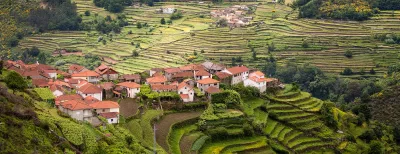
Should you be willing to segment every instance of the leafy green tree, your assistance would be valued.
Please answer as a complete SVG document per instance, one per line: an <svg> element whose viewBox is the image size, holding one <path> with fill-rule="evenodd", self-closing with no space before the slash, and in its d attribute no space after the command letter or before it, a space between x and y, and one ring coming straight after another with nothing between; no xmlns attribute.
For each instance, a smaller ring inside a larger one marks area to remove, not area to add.
<svg viewBox="0 0 400 154"><path fill-rule="evenodd" d="M352 51L348 50L346 50L346 53L345 51L344 56L348 58L352 58L353 54Z"/></svg>
<svg viewBox="0 0 400 154"><path fill-rule="evenodd" d="M369 144L369 150L368 154L383 154L384 152L384 147L380 141L374 140Z"/></svg>
<svg viewBox="0 0 400 154"><path fill-rule="evenodd" d="M139 29L142 28L142 25L139 21L136 25L138 29L139 27Z"/></svg>
<svg viewBox="0 0 400 154"><path fill-rule="evenodd" d="M133 51L132 56L137 57L139 56L139 53L137 51Z"/></svg>
<svg viewBox="0 0 400 154"><path fill-rule="evenodd" d="M47 56L44 52L41 52L38 56L38 62L42 64L46 64Z"/></svg>
<svg viewBox="0 0 400 154"><path fill-rule="evenodd" d="M376 72L373 67L372 69L371 67L370 74L374 75L375 73L376 75Z"/></svg>
<svg viewBox="0 0 400 154"><path fill-rule="evenodd" d="M14 94L15 92L16 91L21 91L27 88L27 83L23 77L21 75L14 71L12 71L6 76L5 80L6 84L10 89L14 90Z"/></svg>
<svg viewBox="0 0 400 154"><path fill-rule="evenodd" d="M302 43L302 47L304 48L308 48L309 46L309 44L307 40L304 40Z"/></svg>
<svg viewBox="0 0 400 154"><path fill-rule="evenodd" d="M90 12L91 11L87 10L84 12L85 16L90 16Z"/></svg>
<svg viewBox="0 0 400 154"><path fill-rule="evenodd" d="M160 22L162 23L160 24L164 24L162 25L166 24L165 18L162 18Z"/></svg>
<svg viewBox="0 0 400 154"><path fill-rule="evenodd" d="M268 51L271 52L275 51L276 49L274 42L272 42L272 43L268 45Z"/></svg>
<svg viewBox="0 0 400 154"><path fill-rule="evenodd" d="M352 75L353 73L353 71L349 68L345 68L343 72L340 74L345 75Z"/></svg>

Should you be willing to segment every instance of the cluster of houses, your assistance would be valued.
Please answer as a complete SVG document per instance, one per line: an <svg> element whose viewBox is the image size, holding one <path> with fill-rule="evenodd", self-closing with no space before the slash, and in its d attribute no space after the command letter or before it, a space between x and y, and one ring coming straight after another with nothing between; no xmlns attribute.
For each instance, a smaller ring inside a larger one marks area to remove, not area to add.
<svg viewBox="0 0 400 154"><path fill-rule="evenodd" d="M160 9L156 9L156 12L159 13L166 14L170 14L174 13L176 9L174 7L170 6L162 6L164 7L160 7Z"/></svg>
<svg viewBox="0 0 400 154"><path fill-rule="evenodd" d="M248 11L250 10L248 6L244 5L234 5L232 6L224 9L218 10L212 10L211 12L211 16L215 18L224 19L226 19L228 26L233 28L236 27L240 27L245 26L250 24L250 21L254 18L250 16L245 16Z"/></svg>
<svg viewBox="0 0 400 154"><path fill-rule="evenodd" d="M67 72L59 70L47 65L37 63L35 64L26 64L20 61L5 61L5 68L15 71L24 77L32 80L32 87L49 88L55 97L55 107L75 119L83 121L91 121L94 117L101 116L107 119L108 123L118 123L119 115L119 106L117 102L107 101L108 99L116 97L124 97L135 98L140 91L141 84L147 84L153 92L175 92L180 95L180 100L186 103L195 101L195 89L204 94L210 99L212 94L220 92L220 83L231 85L242 83L246 86L256 87L261 92L265 92L268 87L275 87L282 86L278 79L272 78L266 78L262 72L250 69L245 66L238 66L227 68L220 64L216 64L208 61L201 64L190 64L182 67L164 68L154 68L148 71L149 77L142 79L140 74L128 74L120 75L117 71L110 67L102 64L94 70L90 70L82 66L73 64L69 66ZM57 79L62 76L64 79Z"/></svg>

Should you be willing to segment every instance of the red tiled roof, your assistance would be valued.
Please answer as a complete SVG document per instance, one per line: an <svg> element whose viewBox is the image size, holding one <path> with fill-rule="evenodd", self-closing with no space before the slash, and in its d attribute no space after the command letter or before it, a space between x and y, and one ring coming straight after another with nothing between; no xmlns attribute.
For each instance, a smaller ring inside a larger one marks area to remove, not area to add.
<svg viewBox="0 0 400 154"><path fill-rule="evenodd" d="M118 103L117 102L109 101L99 101L101 102L97 102L90 104L89 105L95 109L103 109L114 108L118 108L120 107Z"/></svg>
<svg viewBox="0 0 400 154"><path fill-rule="evenodd" d="M118 116L118 112L108 112L104 113L99 113L99 115L107 119L112 118L117 118Z"/></svg>
<svg viewBox="0 0 400 154"><path fill-rule="evenodd" d="M71 85L70 84L59 80L57 80L53 82L51 81L48 83L51 84L59 86L62 86L69 87L70 89Z"/></svg>
<svg viewBox="0 0 400 154"><path fill-rule="evenodd" d="M162 68L152 68L151 71L161 72L165 69Z"/></svg>
<svg viewBox="0 0 400 154"><path fill-rule="evenodd" d="M102 89L90 83L86 83L86 84L82 86L77 90L83 93L84 94L90 94L101 93L102 91Z"/></svg>
<svg viewBox="0 0 400 154"><path fill-rule="evenodd" d="M181 72L181 69L179 68L166 68L164 71L167 73L174 73Z"/></svg>
<svg viewBox="0 0 400 154"><path fill-rule="evenodd" d="M201 84L210 84L219 83L219 81L211 78L206 78L204 79L196 81Z"/></svg>
<svg viewBox="0 0 400 154"><path fill-rule="evenodd" d="M204 70L199 70L201 71L196 72L196 76L208 76L211 74L209 73L208 72Z"/></svg>
<svg viewBox="0 0 400 154"><path fill-rule="evenodd" d="M273 78L266 78L265 80L267 81L265 82L269 82L276 81L279 79Z"/></svg>
<svg viewBox="0 0 400 154"><path fill-rule="evenodd" d="M186 82L181 82L178 86L178 90L186 86L189 87Z"/></svg>
<svg viewBox="0 0 400 154"><path fill-rule="evenodd" d="M102 64L94 70L96 71L94 72L98 72L97 73L102 75L107 74L118 74L118 72L114 70L114 69L103 64Z"/></svg>
<svg viewBox="0 0 400 154"><path fill-rule="evenodd" d="M188 71L184 72L180 72L172 76L174 78L189 78L194 76L194 75L191 71Z"/></svg>
<svg viewBox="0 0 400 154"><path fill-rule="evenodd" d="M60 104L62 107L67 109L74 110L78 110L91 109L92 107L84 103L83 101L79 100L71 100L64 102Z"/></svg>
<svg viewBox="0 0 400 154"><path fill-rule="evenodd" d="M180 94L180 97L183 99L188 99L189 97L189 95L187 94Z"/></svg>
<svg viewBox="0 0 400 154"><path fill-rule="evenodd" d="M177 86L175 85L151 85L151 89L154 90L164 90L162 91L167 90L171 90L172 91L177 90Z"/></svg>
<svg viewBox="0 0 400 154"><path fill-rule="evenodd" d="M101 86L103 89L108 90L112 89L114 87L114 83L112 82L104 82L106 83L102 83Z"/></svg>
<svg viewBox="0 0 400 154"><path fill-rule="evenodd" d="M82 70L86 68L84 67L79 65L73 64L69 66L69 70L76 72L80 72Z"/></svg>
<svg viewBox="0 0 400 154"><path fill-rule="evenodd" d="M36 86L41 87L49 86L48 81L47 79L32 79L32 84Z"/></svg>
<svg viewBox="0 0 400 154"><path fill-rule="evenodd" d="M237 67L228 68L227 70L233 74L233 75L241 73L248 71L250 70L245 66L235 66Z"/></svg>
<svg viewBox="0 0 400 154"><path fill-rule="evenodd" d="M162 76L164 75L160 72L157 72L153 74L152 77L157 77Z"/></svg>
<svg viewBox="0 0 400 154"><path fill-rule="evenodd" d="M22 76L24 72L24 71L14 66L13 66L8 69L11 70L12 70L16 72Z"/></svg>
<svg viewBox="0 0 400 154"><path fill-rule="evenodd" d="M82 100L82 97L78 94L67 94L69 95L65 95L57 96L59 97L55 98L55 101L59 101L74 100Z"/></svg>
<svg viewBox="0 0 400 154"><path fill-rule="evenodd" d="M79 79L74 79L70 78L68 79L64 79L69 81L67 82L70 84L78 84L79 83Z"/></svg>
<svg viewBox="0 0 400 154"><path fill-rule="evenodd" d="M231 76L233 75L223 72L218 72L215 74L219 79L223 79Z"/></svg>
<svg viewBox="0 0 400 154"><path fill-rule="evenodd" d="M84 98L85 103L87 104L91 104L100 101L98 99L91 96L88 96Z"/></svg>
<svg viewBox="0 0 400 154"><path fill-rule="evenodd" d="M51 85L49 89L53 92L57 90L61 91L62 93L64 90L61 86Z"/></svg>
<svg viewBox="0 0 400 154"><path fill-rule="evenodd" d="M131 80L140 80L141 76L138 74L126 74L121 76L120 75L120 79Z"/></svg>
<svg viewBox="0 0 400 154"><path fill-rule="evenodd" d="M210 86L209 88L205 90L207 93L211 94L215 93L219 93L220 91L221 90L213 86Z"/></svg>
<svg viewBox="0 0 400 154"><path fill-rule="evenodd" d="M146 80L149 84L154 83L160 83L168 81L167 80L165 76L157 76L155 77L147 78Z"/></svg>
<svg viewBox="0 0 400 154"><path fill-rule="evenodd" d="M129 88L140 88L140 85L134 82L123 82L116 85L121 86Z"/></svg>
<svg viewBox="0 0 400 154"><path fill-rule="evenodd" d="M258 76L264 76L264 72L263 74L261 71L257 71L250 74L254 74Z"/></svg>
<svg viewBox="0 0 400 154"><path fill-rule="evenodd" d="M83 72L72 74L72 77L89 77L93 76L97 77L100 75L94 71L85 71Z"/></svg>

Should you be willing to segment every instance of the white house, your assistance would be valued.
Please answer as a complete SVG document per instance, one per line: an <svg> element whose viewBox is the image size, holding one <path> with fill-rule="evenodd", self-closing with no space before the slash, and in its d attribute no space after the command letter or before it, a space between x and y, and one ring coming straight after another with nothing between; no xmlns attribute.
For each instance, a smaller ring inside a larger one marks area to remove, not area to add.
<svg viewBox="0 0 400 154"><path fill-rule="evenodd" d="M87 81L91 83L96 83L100 81L100 76L97 72L93 71L83 71L85 72L76 73L71 75L72 79L82 79Z"/></svg>
<svg viewBox="0 0 400 154"><path fill-rule="evenodd" d="M262 72L258 71L252 73L250 73L249 78L244 81L244 86L251 86L255 87L260 90L261 93L267 91L265 90L269 87L275 87L279 85L279 80L275 78L265 78L265 76Z"/></svg>
<svg viewBox="0 0 400 154"><path fill-rule="evenodd" d="M76 89L77 94L81 95L84 98L88 97L86 96L91 96L101 101L103 97L102 88L101 88L90 83L84 82L81 83L77 85L77 91Z"/></svg>
<svg viewBox="0 0 400 154"><path fill-rule="evenodd" d="M165 8L161 8L162 13L165 14L171 14L175 12L175 8L169 7Z"/></svg>
<svg viewBox="0 0 400 154"><path fill-rule="evenodd" d="M124 89L126 89L127 95L127 97L131 98L135 98L136 96L140 91L140 85L134 82L124 82L117 84L117 86L121 86Z"/></svg>
<svg viewBox="0 0 400 154"><path fill-rule="evenodd" d="M73 118L80 121L91 121L91 117L93 117L92 111L92 107L80 100L68 100L70 101L63 102L58 106L60 111L61 111L69 115Z"/></svg>
<svg viewBox="0 0 400 154"><path fill-rule="evenodd" d="M110 112L106 113L99 113L99 117L100 116L105 118L109 124L114 124L119 123L119 116L118 112Z"/></svg>
<svg viewBox="0 0 400 154"><path fill-rule="evenodd" d="M55 97L57 97L63 95L64 95L64 91L62 87L54 85L50 86L50 89Z"/></svg>
<svg viewBox="0 0 400 154"><path fill-rule="evenodd" d="M194 92L193 87L189 86L186 82L183 82L178 85L178 93L183 101L184 102L193 102L194 96Z"/></svg>
<svg viewBox="0 0 400 154"><path fill-rule="evenodd" d="M226 69L220 72L224 72L229 74L232 75L231 83L232 85L237 84L241 82L242 82L248 78L249 74L249 69L245 66L237 66L235 67L230 68Z"/></svg>
<svg viewBox="0 0 400 154"><path fill-rule="evenodd" d="M210 87L212 86L218 88L219 90L219 81L216 80L211 78L205 78L207 79L198 80L197 82L197 86L200 90L200 91L204 93L205 91L206 90Z"/></svg>
<svg viewBox="0 0 400 154"><path fill-rule="evenodd" d="M207 78L212 78L212 74L211 74L208 72L204 70L198 70L200 71L195 71L195 79L197 80L201 80Z"/></svg>

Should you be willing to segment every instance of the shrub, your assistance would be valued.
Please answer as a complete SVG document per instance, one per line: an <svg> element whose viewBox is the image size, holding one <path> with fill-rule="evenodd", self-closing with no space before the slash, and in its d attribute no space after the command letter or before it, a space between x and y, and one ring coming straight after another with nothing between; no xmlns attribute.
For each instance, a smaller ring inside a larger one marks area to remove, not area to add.
<svg viewBox="0 0 400 154"><path fill-rule="evenodd" d="M21 75L14 71L11 71L5 78L5 82L7 86L8 87L13 90L14 90L14 94L16 89L17 90L21 91L27 88L27 84L25 80Z"/></svg>
<svg viewBox="0 0 400 154"><path fill-rule="evenodd" d="M348 50L346 50L346 53L345 51L344 56L348 58L352 58L353 54L352 51Z"/></svg>
<svg viewBox="0 0 400 154"><path fill-rule="evenodd" d="M207 132L211 137L211 138L213 141L218 140L222 140L228 138L229 134L226 128L222 127L216 127L218 128L208 130Z"/></svg>
<svg viewBox="0 0 400 154"><path fill-rule="evenodd" d="M309 44L307 40L304 40L302 43L302 47L304 48L308 48L309 46Z"/></svg>
<svg viewBox="0 0 400 154"><path fill-rule="evenodd" d="M138 29L142 28L142 25L139 21L136 25Z"/></svg>
<svg viewBox="0 0 400 154"><path fill-rule="evenodd" d="M371 74L373 75L377 73L375 71L374 68L371 68L370 73Z"/></svg>
<svg viewBox="0 0 400 154"><path fill-rule="evenodd" d="M171 20L176 20L182 18L183 16L181 11L176 10L176 12L172 13L170 17Z"/></svg>
<svg viewBox="0 0 400 154"><path fill-rule="evenodd" d="M380 141L374 140L369 144L369 150L368 154L383 154L384 152L384 147Z"/></svg>
<svg viewBox="0 0 400 154"><path fill-rule="evenodd" d="M85 16L90 16L90 12L91 11L87 10L84 12Z"/></svg>
<svg viewBox="0 0 400 154"><path fill-rule="evenodd" d="M340 74L345 75L352 75L353 73L353 71L349 68L345 68L343 72Z"/></svg>
<svg viewBox="0 0 400 154"><path fill-rule="evenodd" d="M166 24L166 22L164 18L162 18L160 22L161 22L162 25Z"/></svg>
<svg viewBox="0 0 400 154"><path fill-rule="evenodd" d="M211 138L208 136L202 136L196 140L193 144L191 150L193 151L197 151L201 149L202 146L203 148L204 143L209 139Z"/></svg>
<svg viewBox="0 0 400 154"><path fill-rule="evenodd" d="M137 57L139 56L139 53L137 51L133 51L132 56Z"/></svg>

